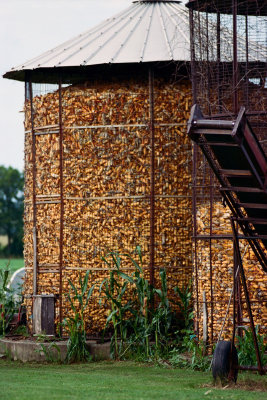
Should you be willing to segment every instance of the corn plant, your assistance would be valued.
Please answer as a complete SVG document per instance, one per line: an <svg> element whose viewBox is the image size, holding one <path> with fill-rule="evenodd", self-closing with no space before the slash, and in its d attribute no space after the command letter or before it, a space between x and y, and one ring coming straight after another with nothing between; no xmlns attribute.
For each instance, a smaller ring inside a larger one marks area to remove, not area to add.
<svg viewBox="0 0 267 400"><path fill-rule="evenodd" d="M159 303L157 307L153 310L153 314L152 325L154 326L154 330L156 349L157 353L160 349L160 345L159 340L165 347L167 346L166 350L168 351L168 342L170 331L173 315L168 298L167 281L166 273L165 269L160 270L161 289L153 289L154 293L159 297Z"/></svg>
<svg viewBox="0 0 267 400"><path fill-rule="evenodd" d="M162 269L159 274L161 282L161 288L159 289L154 288L145 277L143 269L142 254L140 246L137 246L136 251L138 258L138 263L129 255L128 256L135 267L134 277L135 295L138 300L137 311L140 310L135 315L136 322L135 324L135 328L139 328L136 333L139 338L138 332L142 332L141 337L145 338L145 345L147 359L151 352L149 342L153 336L155 339L155 345L157 353L160 349L160 343L166 345L168 341L168 337L172 319L172 313L168 297L166 270ZM160 299L156 308L154 305L154 300L155 295Z"/></svg>
<svg viewBox="0 0 267 400"><path fill-rule="evenodd" d="M127 324L125 320L125 316L128 311L131 311L131 301L125 301L124 299L129 283L133 283L133 279L129 276L121 271L121 256L116 252L110 252L104 257L102 257L103 261L107 264L110 269L109 278L104 279L99 288L100 294L103 292L107 300L110 304L110 312L106 321L106 327L111 323L113 327L114 333L112 340L115 351L115 358L119 358L119 356L124 347L124 345L127 335Z"/></svg>
<svg viewBox="0 0 267 400"><path fill-rule="evenodd" d="M135 251L138 257L138 262L132 257L128 254L124 255L129 258L133 264L135 268L135 270L132 276L133 280L133 298L136 299L136 304L132 308L133 317L132 324L133 329L136 340L140 342L145 341L145 352L147 359L150 354L149 338L151 334L152 330L151 319L152 321L151 313L154 293L154 289L144 275L142 255L141 247L137 246Z"/></svg>
<svg viewBox="0 0 267 400"><path fill-rule="evenodd" d="M187 330L191 330L193 322L193 314L192 297L191 284L189 284L186 288L183 284L183 286L181 290L178 286L174 288L174 292L178 295L178 301L174 303L178 306L183 318L184 328L187 332Z"/></svg>
<svg viewBox="0 0 267 400"><path fill-rule="evenodd" d="M161 283L160 288L154 288L146 278L144 272L141 248L137 246L135 252L137 256L137 260L129 254L123 254L121 255L117 252L109 252L103 259L110 269L109 277L104 280L100 287L100 292L104 294L110 306L110 312L107 318L106 327L112 325L114 333L112 339L114 346L115 358L121 358L128 354L139 355L144 354L147 360L154 356L154 350L155 348L157 359L163 350L165 355L169 350L169 341L172 339L171 332L173 328L174 317L168 297L166 270L162 269L159 274ZM185 291L180 290L180 299L179 304L185 315L186 325L188 327L191 316L191 294L188 287ZM123 258L130 260L134 267L134 271L130 276L121 271ZM155 339L155 345L152 343Z"/></svg>
<svg viewBox="0 0 267 400"><path fill-rule="evenodd" d="M69 338L67 344L67 350L66 361L67 363L85 361L90 361L90 355L86 343L86 334L84 314L94 289L95 284L88 289L88 283L90 272L91 271L87 271L83 279L81 273L79 276L79 287L76 287L69 279L70 290L67 296L70 305L73 312L73 316L68 317L64 319L63 324L67 329L69 334Z"/></svg>

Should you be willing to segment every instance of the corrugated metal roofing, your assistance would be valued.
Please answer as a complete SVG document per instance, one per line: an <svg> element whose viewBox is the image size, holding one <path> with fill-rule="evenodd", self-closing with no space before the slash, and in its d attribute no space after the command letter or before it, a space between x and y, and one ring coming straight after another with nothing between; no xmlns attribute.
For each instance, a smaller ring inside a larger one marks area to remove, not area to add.
<svg viewBox="0 0 267 400"><path fill-rule="evenodd" d="M190 38L189 31L188 10L178 2L165 0L166 1L141 1L135 2L128 8L78 36L39 56L13 69L4 76L11 77L12 71L29 70L40 68L71 67L105 64L140 63L160 61L190 61Z"/></svg>
<svg viewBox="0 0 267 400"><path fill-rule="evenodd" d="M188 9L178 1L168 0L138 0L126 9L80 35L37 57L14 68L5 74L5 78L25 80L25 71L34 71L35 79L38 74L38 81L53 81L53 75L59 68L63 69L94 66L115 65L156 62L183 61L190 62L190 33ZM221 31L221 62L232 62L232 49L229 45L232 41L232 32L226 25ZM250 61L266 61L266 48L254 42L249 42ZM239 61L245 61L246 45L244 38L238 37L238 43ZM214 51L210 51L210 61L216 61L216 40L212 40L206 45L210 46L214 45ZM209 38L216 38L216 23L209 25ZM196 59L203 59L203 54L199 54L201 49L195 48ZM229 27L232 25L229 20Z"/></svg>

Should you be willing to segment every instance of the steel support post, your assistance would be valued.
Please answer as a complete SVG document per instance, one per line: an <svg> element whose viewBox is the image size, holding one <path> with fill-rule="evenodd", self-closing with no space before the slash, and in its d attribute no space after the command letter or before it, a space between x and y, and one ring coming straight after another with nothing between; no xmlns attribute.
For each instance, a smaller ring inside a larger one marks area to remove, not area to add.
<svg viewBox="0 0 267 400"><path fill-rule="evenodd" d="M214 315L213 294L213 275L212 254L212 249L213 229L213 181L214 181L213 177L213 173L211 169L210 170L210 189L209 187L210 193L210 231L209 248L209 252L210 266L209 264L210 270L209 272L210 276L209 275L210 283L210 290L211 302L210 306L211 312L211 334L210 343L213 343L213 338L214 334L213 329L214 331Z"/></svg>
<svg viewBox="0 0 267 400"><path fill-rule="evenodd" d="M265 372L262 365L257 338L255 328L252 311L246 282L245 274L243 266L242 258L240 252L239 242L237 228L236 230L235 222L233 218L231 218L231 223L233 234L234 243L236 250L238 264L244 291L250 323L250 327L252 332L255 350L257 359L258 369L259 372L262 376ZM234 338L234 333L233 331L233 336L232 341ZM235 321L234 323L234 330L235 328ZM234 320L235 318L235 312L234 314Z"/></svg>
<svg viewBox="0 0 267 400"><path fill-rule="evenodd" d="M221 78L221 32L221 15L218 11L217 14L217 73L218 93L218 112L221 113L222 113L222 97Z"/></svg>
<svg viewBox="0 0 267 400"><path fill-rule="evenodd" d="M154 286L154 276L155 254L155 136L154 113L154 71L152 66L149 69L149 120L150 142L151 151L150 160L150 284Z"/></svg>
<svg viewBox="0 0 267 400"><path fill-rule="evenodd" d="M59 163L60 161L60 236L59 241L60 239L59 260L59 312L60 330L62 333L62 322L63 318L62 313L63 300L62 295L62 281L63 259L63 247L64 225L64 193L63 170L64 164L63 151L64 153L63 144L63 133L62 110L62 84L60 78L59 83L59 92L58 90L59 98L59 140L60 158Z"/></svg>
<svg viewBox="0 0 267 400"><path fill-rule="evenodd" d="M195 57L195 52L194 33L194 13L192 9L190 7L189 12L190 32L190 42L191 62L191 76L192 88L193 100L193 104L197 104L197 99L196 80L196 76Z"/></svg>
<svg viewBox="0 0 267 400"><path fill-rule="evenodd" d="M199 298L198 275L198 269L197 246L197 192L197 186L196 188L197 180L197 153L198 149L196 143L194 143L193 146L193 185L192 192L193 222L193 230L194 252L194 265L195 281L195 285L196 299L195 297L196 305L196 311L197 315L195 327L195 330L197 334L198 339L199 341L199 322L200 318L199 309Z"/></svg>
<svg viewBox="0 0 267 400"><path fill-rule="evenodd" d="M37 223L36 200L36 138L34 130L35 126L34 125L34 118L33 95L33 91L31 78L30 76L29 83L29 95L30 99L31 117L31 124L32 146L32 196L33 218L33 275L33 296L38 295L38 258L37 254L38 250L38 244Z"/></svg>
<svg viewBox="0 0 267 400"><path fill-rule="evenodd" d="M232 0L233 23L233 97L234 113L236 117L238 113L238 65L237 44L237 0Z"/></svg>

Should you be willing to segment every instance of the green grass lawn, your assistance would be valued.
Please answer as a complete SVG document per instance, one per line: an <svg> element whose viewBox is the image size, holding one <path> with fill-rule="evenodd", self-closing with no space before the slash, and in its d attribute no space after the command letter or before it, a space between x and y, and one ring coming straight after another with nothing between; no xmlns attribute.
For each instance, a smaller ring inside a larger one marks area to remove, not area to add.
<svg viewBox="0 0 267 400"><path fill-rule="evenodd" d="M0 400L84 400L88 399L101 400L148 400L160 399L169 400L198 400L209 399L263 400L267 399L267 392L262 390L267 390L266 378L246 373L240 376L237 387L223 389L214 387L212 383L211 374L187 370L169 369L130 362L102 362L86 364L62 365L23 364L15 362L0 360Z"/></svg>
<svg viewBox="0 0 267 400"><path fill-rule="evenodd" d="M18 259L13 258L11 259L0 259L0 267L1 269L5 267L9 262L9 268L11 272L11 274L17 270L23 267L24 267L24 262L23 258L16 258Z"/></svg>

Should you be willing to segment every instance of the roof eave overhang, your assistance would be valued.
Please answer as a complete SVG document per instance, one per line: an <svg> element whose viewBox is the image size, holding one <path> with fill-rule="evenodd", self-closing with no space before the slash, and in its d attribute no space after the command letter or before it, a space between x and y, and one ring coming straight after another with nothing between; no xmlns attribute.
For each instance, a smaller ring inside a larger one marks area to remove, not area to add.
<svg viewBox="0 0 267 400"><path fill-rule="evenodd" d="M6 72L3 76L3 78L24 82L29 81L36 83L58 83L59 79L63 83L72 83L81 82L87 80L93 80L101 77L102 78L108 79L110 75L114 73L116 74L129 75L138 69L141 72L147 70L148 66L165 67L180 64L187 64L190 62L169 60L165 60L165 61L129 63L124 63L118 64L112 63L95 65L83 66L58 67L38 68L30 70L30 69L13 70Z"/></svg>

